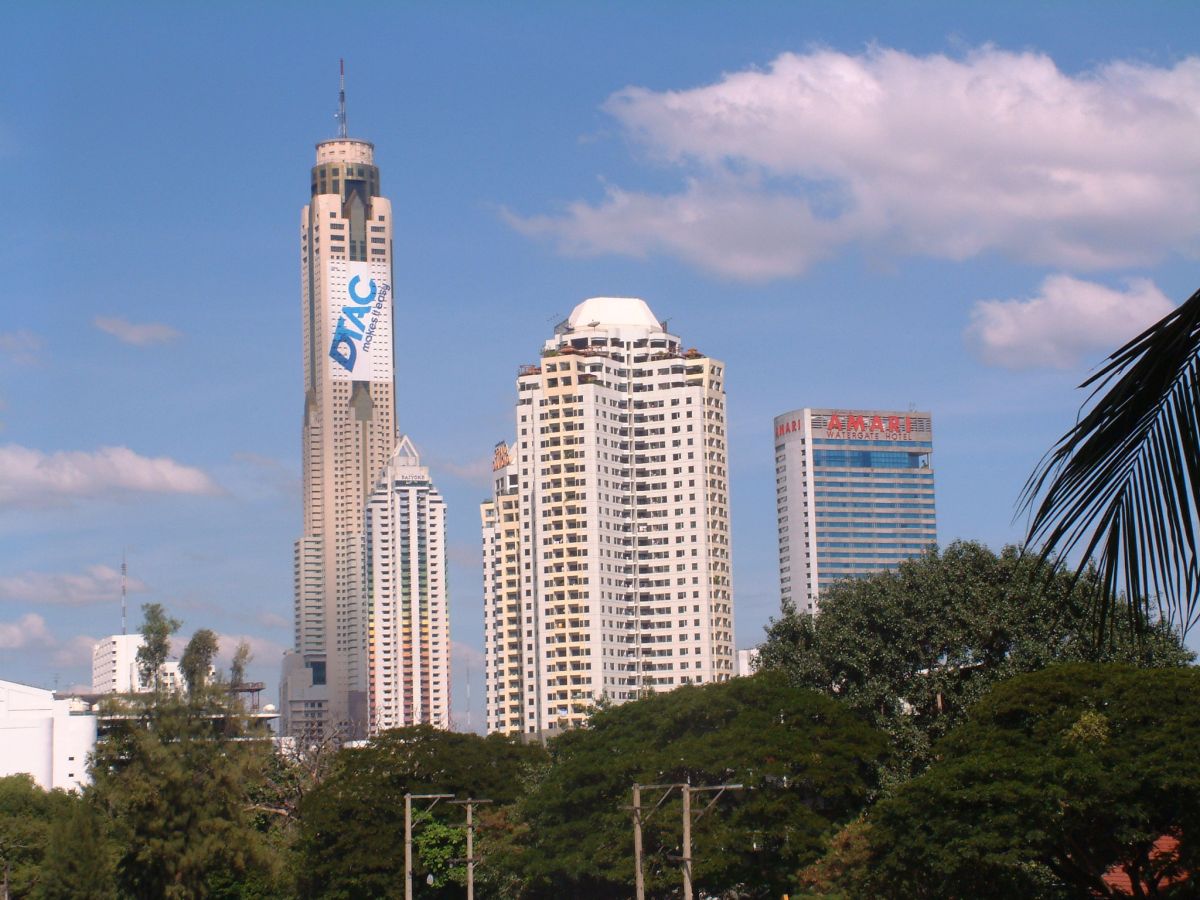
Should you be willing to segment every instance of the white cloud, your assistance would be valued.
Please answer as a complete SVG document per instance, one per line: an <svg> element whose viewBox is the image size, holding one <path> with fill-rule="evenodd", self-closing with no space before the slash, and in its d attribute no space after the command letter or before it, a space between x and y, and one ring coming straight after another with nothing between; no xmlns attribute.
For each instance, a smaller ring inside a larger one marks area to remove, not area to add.
<svg viewBox="0 0 1200 900"><path fill-rule="evenodd" d="M576 202L560 214L508 218L522 232L550 237L567 253L633 255L662 252L727 276L751 280L792 276L847 244L861 244L872 252L963 259L992 249L1031 263L1097 268L1145 263L1167 252L1195 252L1200 245L1200 180L1195 177L1195 147L1200 145L1200 57L1163 68L1118 61L1075 76L1060 71L1048 56L982 47L958 58L874 48L855 56L827 50L780 54L767 69L735 72L708 86L672 92L629 87L611 96L604 107L652 160L680 172L685 186L675 194L641 193L610 186L599 203Z"/></svg>
<svg viewBox="0 0 1200 900"><path fill-rule="evenodd" d="M181 333L176 329L163 323L133 323L117 317L96 316L93 320L93 325L100 330L115 337L124 343L136 346L144 346L167 343L179 337Z"/></svg>
<svg viewBox="0 0 1200 900"><path fill-rule="evenodd" d="M30 572L12 576L0 577L0 600L34 604L77 606L118 602L121 592L121 576L119 570L103 565L94 565L79 573L52 573ZM146 591L146 585L137 578L127 577L127 589L130 594Z"/></svg>
<svg viewBox="0 0 1200 900"><path fill-rule="evenodd" d="M0 623L0 649L15 650L33 648L50 648L56 645L55 639L47 627L45 621L40 615L28 613L15 622Z"/></svg>
<svg viewBox="0 0 1200 900"><path fill-rule="evenodd" d="M107 447L92 451L66 451L47 453L13 444L0 446L0 507L52 505L73 498L95 497L126 492L204 494L220 493L218 485L203 471L165 457L144 457L125 447Z"/></svg>
<svg viewBox="0 0 1200 900"><path fill-rule="evenodd" d="M984 363L1014 369L1041 367L1068 368L1094 356L1109 353L1170 312L1174 304L1148 279L1130 279L1123 291L1061 274L1045 278L1036 296L1025 299L979 301L975 304L966 334L968 343Z"/></svg>
<svg viewBox="0 0 1200 900"><path fill-rule="evenodd" d="M218 663L226 667L230 664L240 642L244 641L248 644L251 654L251 665L270 667L276 666L287 648L275 641L248 634L222 634L218 634Z"/></svg>
<svg viewBox="0 0 1200 900"><path fill-rule="evenodd" d="M52 655L52 660L55 665L65 668L81 667L90 669L92 664L92 655L97 639L87 635L77 635L55 649Z"/></svg>
<svg viewBox="0 0 1200 900"><path fill-rule="evenodd" d="M484 653L472 646L458 641L451 641L451 648L452 670L463 671L469 666L475 673L481 673L485 665Z"/></svg>
<svg viewBox="0 0 1200 900"><path fill-rule="evenodd" d="M0 332L0 355L1 355L20 365L29 365L37 362L43 343L39 336L25 329L19 329L15 331Z"/></svg>

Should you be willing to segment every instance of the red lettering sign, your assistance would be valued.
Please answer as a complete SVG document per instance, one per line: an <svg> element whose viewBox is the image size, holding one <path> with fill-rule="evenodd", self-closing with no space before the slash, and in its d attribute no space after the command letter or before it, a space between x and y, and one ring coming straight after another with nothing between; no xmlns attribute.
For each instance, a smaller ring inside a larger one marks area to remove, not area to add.
<svg viewBox="0 0 1200 900"><path fill-rule="evenodd" d="M847 430L863 430L865 427L864 417L860 415L851 414L847 413Z"/></svg>

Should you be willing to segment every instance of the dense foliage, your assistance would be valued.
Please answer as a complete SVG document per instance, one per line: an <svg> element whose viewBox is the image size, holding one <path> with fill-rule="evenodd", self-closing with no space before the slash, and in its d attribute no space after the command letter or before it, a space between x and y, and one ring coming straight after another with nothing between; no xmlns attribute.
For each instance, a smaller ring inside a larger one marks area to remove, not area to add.
<svg viewBox="0 0 1200 900"><path fill-rule="evenodd" d="M967 709L1000 681L1062 661L1121 661L1140 666L1180 666L1193 659L1176 633L1160 625L1137 637L1125 622L1114 622L1107 641L1095 642L1093 612L1100 591L1094 575L1087 573L1077 579L1009 546L998 556L979 543L957 542L900 564L897 570L835 584L822 594L819 617L790 613L773 622L761 651L759 668L785 671L794 684L822 691L866 715L891 735L899 768L890 775L901 780L922 769L930 759L930 744L963 720Z"/></svg>
<svg viewBox="0 0 1200 900"><path fill-rule="evenodd" d="M426 725L389 731L359 747L341 750L324 781L305 797L300 806L299 869L302 895L335 898L391 896L403 886L404 795L446 793L492 800L497 805L511 804L521 795L528 776L545 761L545 753L538 745L525 745L496 735L490 737L442 731ZM434 807L429 833L416 842L421 850L418 873L423 898L451 892L447 883L447 860L459 854L444 854L439 849L448 843L456 847L464 814L460 807L441 803ZM421 812L430 801L416 801L414 811ZM434 890L425 885L426 875L434 874ZM454 833L432 823L454 824Z"/></svg>
<svg viewBox="0 0 1200 900"><path fill-rule="evenodd" d="M740 897L772 897L787 891L794 869L821 854L826 833L861 810L873 788L874 771L885 748L882 736L836 703L813 692L794 688L776 672L705 686L688 686L595 714L588 729L565 734L551 743L551 767L520 807L528 832L516 864L523 875L525 896L595 898L630 896L633 889L631 795L632 783L710 785L740 782L744 789L724 795L693 830L694 879L698 890L718 891L740 886ZM679 794L677 790L645 827L646 883L651 896L664 896L679 884L678 854L681 837ZM643 805L653 806L662 790L647 792ZM708 799L699 793L697 812Z"/></svg>
<svg viewBox="0 0 1200 900"><path fill-rule="evenodd" d="M246 802L246 786L255 780L271 750L271 741L248 734L243 720L219 692L199 691L182 698L162 694L115 702L105 710L108 732L96 747L91 793L110 819L112 833L120 849L116 870L118 887L126 897L204 897L214 892L216 883L243 876L268 862Z"/></svg>
<svg viewBox="0 0 1200 900"><path fill-rule="evenodd" d="M1195 763L1200 741L1200 670L1137 670L1125 666L1075 664L1022 676L999 686L971 711L970 720L938 745L939 762L877 806L870 817L869 895L910 898L972 897L979 898L1108 896L1100 877L1113 866L1122 868L1140 889L1136 896L1195 896L1196 883L1178 886L1172 895L1166 883L1200 867L1200 774ZM1157 857L1151 850L1163 834L1179 840L1177 852Z"/></svg>

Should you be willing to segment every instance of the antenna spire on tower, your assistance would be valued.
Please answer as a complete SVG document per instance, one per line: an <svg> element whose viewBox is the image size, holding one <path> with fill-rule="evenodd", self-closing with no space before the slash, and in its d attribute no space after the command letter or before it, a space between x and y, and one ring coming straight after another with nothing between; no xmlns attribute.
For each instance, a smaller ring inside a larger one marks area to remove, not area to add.
<svg viewBox="0 0 1200 900"><path fill-rule="evenodd" d="M344 138L348 137L345 95L344 68L344 59L339 59L340 78L339 101L339 106L337 117L339 124L339 137Z"/></svg>
<svg viewBox="0 0 1200 900"><path fill-rule="evenodd" d="M122 623L122 635L127 634L127 575L126 552L124 547L122 553L121 576L121 590L122 612L121 625Z"/></svg>

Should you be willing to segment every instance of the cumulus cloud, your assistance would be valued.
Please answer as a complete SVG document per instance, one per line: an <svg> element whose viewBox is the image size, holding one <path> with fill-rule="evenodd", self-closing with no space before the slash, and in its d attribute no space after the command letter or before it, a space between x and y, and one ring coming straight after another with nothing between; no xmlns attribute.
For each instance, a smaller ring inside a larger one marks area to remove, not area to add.
<svg viewBox="0 0 1200 900"><path fill-rule="evenodd" d="M19 329L14 331L0 332L0 355L19 365L29 365L36 362L43 345L42 339L37 335L25 329Z"/></svg>
<svg viewBox="0 0 1200 900"><path fill-rule="evenodd" d="M146 346L171 342L180 336L180 332L171 326L160 323L133 323L118 317L96 316L93 320L93 325L100 330L116 338L124 343L136 346Z"/></svg>
<svg viewBox="0 0 1200 900"><path fill-rule="evenodd" d="M104 565L94 565L78 573L53 573L31 572L10 576L0 577L0 600L32 604L79 606L116 602L121 593L121 575L118 570ZM132 576L127 578L127 589L129 593L145 592L147 586L140 580Z"/></svg>
<svg viewBox="0 0 1200 900"><path fill-rule="evenodd" d="M33 613L28 613L15 622L0 622L0 649L15 650L34 648L50 648L56 646L56 641L42 617Z"/></svg>
<svg viewBox="0 0 1200 900"><path fill-rule="evenodd" d="M1045 54L1007 52L987 45L958 58L873 48L855 56L828 50L781 54L766 68L727 74L714 84L672 92L629 87L611 96L603 107L650 160L679 172L683 188L667 195L609 187L599 203L575 202L560 214L507 217L523 233L548 237L570 254L669 254L726 276L750 280L799 275L815 261L853 243L879 254L917 254L959 260L992 250L1031 263L1090 269L1146 263L1168 252L1191 252L1200 247L1200 180L1195 177L1195 147L1200 145L1200 57L1161 67L1117 61L1080 74L1065 73Z"/></svg>
<svg viewBox="0 0 1200 900"><path fill-rule="evenodd" d="M1023 299L985 300L976 303L965 335L969 345L985 363L1012 369L1043 367L1069 368L1092 356L1112 351L1170 312L1173 305L1149 279L1128 280L1124 291L1061 274L1046 278L1035 296Z"/></svg>
<svg viewBox="0 0 1200 900"><path fill-rule="evenodd" d="M205 472L166 457L144 457L125 447L107 447L92 451L66 451L49 453L13 444L0 446L0 507L53 505L72 499L113 495L122 492L194 494L212 494L220 492L218 486Z"/></svg>

